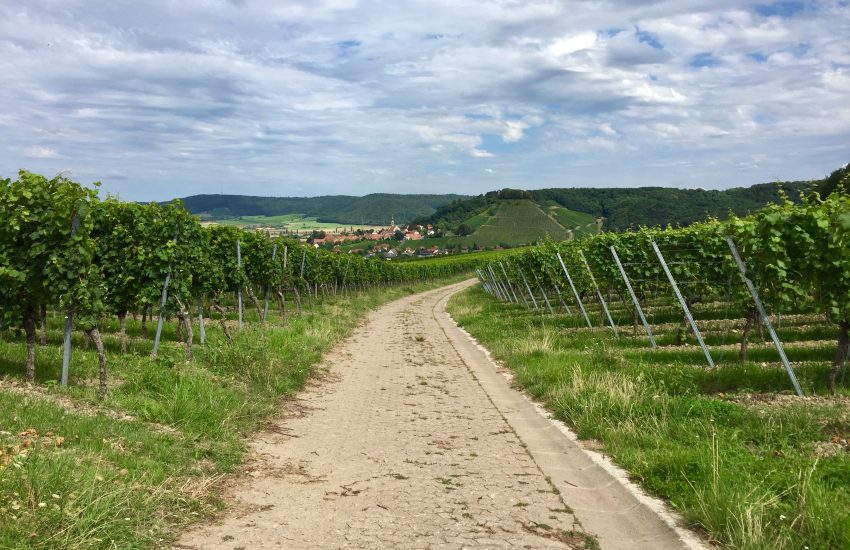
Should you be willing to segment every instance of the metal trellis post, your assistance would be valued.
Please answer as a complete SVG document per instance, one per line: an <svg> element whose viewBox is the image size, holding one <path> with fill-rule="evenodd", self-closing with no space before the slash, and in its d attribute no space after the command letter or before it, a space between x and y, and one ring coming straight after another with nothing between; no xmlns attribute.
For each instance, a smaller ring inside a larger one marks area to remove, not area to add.
<svg viewBox="0 0 850 550"><path fill-rule="evenodd" d="M534 297L527 280L522 269L518 269L522 279L532 301L535 310L539 310L539 308L535 298Z"/></svg>
<svg viewBox="0 0 850 550"><path fill-rule="evenodd" d="M771 337L786 371L798 396L803 397L803 392L793 369L789 361L782 345L772 325L757 291L753 283L746 275L746 266L741 258L738 250L734 242L730 236L726 236L725 238L729 246L738 268L752 298Z"/></svg>
<svg viewBox="0 0 850 550"><path fill-rule="evenodd" d="M675 294L681 305L688 321L703 351L710 368L714 368L715 364L704 341L700 332L686 303L671 272L670 271L662 254L656 243L652 241L652 246L669 281L670 282Z"/></svg>
<svg viewBox="0 0 850 550"><path fill-rule="evenodd" d="M657 348L654 336L642 310L639 302L628 277L624 269L614 246L609 246L616 264L621 274L632 299L633 303L641 321L649 338L652 349Z"/></svg>
<svg viewBox="0 0 850 550"><path fill-rule="evenodd" d="M64 327L63 346L63 358L60 382L60 386L67 386L68 382L71 353L71 338L73 326L73 308L69 305L66 314ZM72 239L76 234L80 221L79 216L76 212L72 218L70 235Z"/></svg>
<svg viewBox="0 0 850 550"><path fill-rule="evenodd" d="M532 273L535 279L536 285L537 285L546 304L548 310L549 310L550 314L554 314L554 311L542 286L536 273Z"/></svg>
<svg viewBox="0 0 850 550"><path fill-rule="evenodd" d="M614 323L606 303L600 290L596 282L592 272L584 254L583 251L579 250L579 254L590 277L592 283L596 291L597 296L610 324L615 337L618 337L618 332L615 323Z"/></svg>
<svg viewBox="0 0 850 550"><path fill-rule="evenodd" d="M203 345L205 344L205 332L203 312L203 298L199 297L197 303L197 308L199 323L199 332L200 344Z"/></svg>
<svg viewBox="0 0 850 550"><path fill-rule="evenodd" d="M487 264L486 268L486 272L489 276L491 285L493 289L495 297L501 301L503 298L502 294L497 282L491 266Z"/></svg>
<svg viewBox="0 0 850 550"><path fill-rule="evenodd" d="M496 285L496 289L499 291L499 295L503 301L509 302L510 300L501 282L497 276L495 270L493 270L493 264L487 264L487 268L490 272L490 276L493 277L493 281Z"/></svg>
<svg viewBox="0 0 850 550"><path fill-rule="evenodd" d="M265 291L264 303L263 318L262 320L264 324L267 318L269 301L270 290L270 286L267 284ZM273 248L272 257L272 262L275 262L276 256L278 245L274 244Z"/></svg>
<svg viewBox="0 0 850 550"><path fill-rule="evenodd" d="M240 284L237 288L237 298L238 320L238 328L241 330L243 327L243 312L242 289ZM236 244L237 264L237 268L241 271L242 262L241 261L241 241L237 240Z"/></svg>
<svg viewBox="0 0 850 550"><path fill-rule="evenodd" d="M553 284L553 287L557 294L561 305L567 313L567 314L572 315L571 310L564 300L557 284Z"/></svg>
<svg viewBox="0 0 850 550"><path fill-rule="evenodd" d="M517 297L516 293L513 288L513 286L502 262L499 262L499 265L507 282L510 291L513 296L513 301L517 304L519 304L519 301Z"/></svg>
<svg viewBox="0 0 850 550"><path fill-rule="evenodd" d="M156 358L160 341L164 320L164 310L167 299L167 291L170 281L172 273L172 264L169 263L167 274L165 278L161 295L160 305L158 319L152 354ZM172 242L176 245L177 237L175 237Z"/></svg>
<svg viewBox="0 0 850 550"><path fill-rule="evenodd" d="M557 256L571 288L581 312L582 312L588 326L592 328L592 324L586 311L571 277L567 268L560 254L560 252L556 252L556 256Z"/></svg>

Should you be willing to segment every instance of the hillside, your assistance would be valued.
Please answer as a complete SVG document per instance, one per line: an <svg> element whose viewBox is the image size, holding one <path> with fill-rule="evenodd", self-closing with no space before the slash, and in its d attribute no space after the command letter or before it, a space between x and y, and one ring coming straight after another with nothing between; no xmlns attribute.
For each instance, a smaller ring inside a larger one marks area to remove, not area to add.
<svg viewBox="0 0 850 550"><path fill-rule="evenodd" d="M531 201L545 210L552 209L551 213L560 225L569 228L580 227L576 234L595 232L596 227L587 225L598 217L604 218L604 229L617 231L640 226L686 225L709 217L726 218L730 211L740 216L756 210L769 203L780 200L780 191L795 199L801 192L817 187L820 182L785 182L760 184L749 187L724 190L681 189L657 187L625 188L559 188L525 191L506 189L455 202L438 208L432 215L417 219L416 223L431 224L447 232L457 232L462 223L469 225L504 200L521 199Z"/></svg>
<svg viewBox="0 0 850 550"><path fill-rule="evenodd" d="M360 197L343 195L312 197L261 197L238 195L194 195L182 199L187 209L194 214L202 215L210 219L222 219L245 216L278 216L290 214L297 214L307 217L315 217L319 222L336 223L348 225L357 224L387 225L393 216L398 223L406 223L415 218L432 215L438 207L469 197L454 194L440 195L425 194L419 195L379 194L371 194Z"/></svg>
<svg viewBox="0 0 850 550"><path fill-rule="evenodd" d="M734 188L725 190L680 189L655 187L600 189L583 188L567 189L546 189L531 191L531 195L535 201L552 201L565 207L597 217L605 217L605 229L617 231L640 226L686 225L709 217L726 218L730 211L738 215L744 215L759 209L768 203L780 201L780 190L793 199L806 190L814 186L811 182L760 183L746 188Z"/></svg>
<svg viewBox="0 0 850 550"><path fill-rule="evenodd" d="M569 238L573 227L578 226L578 231L584 233L588 224L597 227L592 216L569 211L557 205L539 205L527 199L502 201L465 222L467 226L473 232L463 239L464 244L476 244L480 247L513 246L532 243L548 236L555 240L564 240Z"/></svg>

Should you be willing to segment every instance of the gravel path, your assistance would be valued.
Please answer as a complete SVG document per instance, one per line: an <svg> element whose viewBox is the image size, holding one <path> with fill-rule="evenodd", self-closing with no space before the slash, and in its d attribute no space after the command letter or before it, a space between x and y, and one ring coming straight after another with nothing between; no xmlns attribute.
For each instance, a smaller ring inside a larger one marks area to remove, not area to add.
<svg viewBox="0 0 850 550"><path fill-rule="evenodd" d="M397 300L370 314L353 335L325 358L327 373L303 392L273 429L255 438L247 477L233 489L234 507L219 523L200 527L184 535L173 547L202 549L311 548L588 548L584 515L594 523L602 510L582 508L585 513L574 512L567 490L576 484L562 479L569 466L551 462L559 457L534 455L540 443L524 417L533 414L548 427L546 438L555 438L576 456L585 454L547 421L491 367L483 376L469 350L458 347L466 337L450 323L442 307L449 295L471 283L467 282ZM600 537L603 548L680 548L684 546L658 518L637 506L639 514L632 524L618 520L625 512L617 508L613 523L621 522L624 534ZM520 401L499 407L499 396L487 387L500 384ZM614 481L610 477L599 481L604 492ZM640 533L647 521L658 530ZM629 501L626 516L637 507ZM595 468L589 461L578 467Z"/></svg>

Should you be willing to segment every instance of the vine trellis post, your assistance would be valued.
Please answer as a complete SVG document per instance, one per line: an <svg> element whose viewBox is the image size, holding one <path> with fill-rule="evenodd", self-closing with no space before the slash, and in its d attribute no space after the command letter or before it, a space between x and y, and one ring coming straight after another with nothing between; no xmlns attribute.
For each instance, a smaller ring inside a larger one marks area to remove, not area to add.
<svg viewBox="0 0 850 550"><path fill-rule="evenodd" d="M241 284L237 286L237 298L238 320L238 328L241 330L243 327L243 311L242 288ZM240 273L242 269L241 250L241 241L237 239L236 246L237 265L237 269Z"/></svg>
<svg viewBox="0 0 850 550"><path fill-rule="evenodd" d="M559 252L555 252L557 257L567 278L569 284L579 307L589 328L592 328L592 324L582 302L579 294L575 286L568 270Z"/></svg>
<svg viewBox="0 0 850 550"><path fill-rule="evenodd" d="M71 304L69 304L66 313L64 328L63 343L63 357L60 384L62 386L67 386L68 382L71 356L71 338L73 326L73 309ZM80 222L79 214L75 212L71 222L70 237L74 238L78 230Z"/></svg>
<svg viewBox="0 0 850 550"><path fill-rule="evenodd" d="M594 276L583 252L584 251L579 250L579 254L589 275L595 290L601 306L605 314L606 315L615 337L619 337L618 331L602 294L597 284Z"/></svg>
<svg viewBox="0 0 850 550"><path fill-rule="evenodd" d="M527 291L532 301L535 311L539 310L537 302L532 292L524 273L520 267L518 269Z"/></svg>
<svg viewBox="0 0 850 550"><path fill-rule="evenodd" d="M157 356L162 331L164 322L164 314L165 306L167 301L168 293L167 293L172 273L172 262L169 262L167 273L163 285L161 296L157 326L152 353L153 358ZM172 241L176 247L177 237L176 235Z"/></svg>
<svg viewBox="0 0 850 550"><path fill-rule="evenodd" d="M750 294L754 301L763 322L766 326L784 367L798 396L803 397L803 392L793 369L784 350L781 342L772 325L757 291L753 283L746 275L746 266L741 257L737 247L731 237L727 235L725 238L730 249L733 257Z"/></svg>
<svg viewBox="0 0 850 550"><path fill-rule="evenodd" d="M650 326L645 316L635 293L614 246L612 245L610 249L616 264L622 276L631 297L636 310L649 338L652 350L656 348L656 342Z"/></svg>
<svg viewBox="0 0 850 550"><path fill-rule="evenodd" d="M715 368L714 362L693 317L689 308L680 291L676 281L669 269L663 255L656 243L652 241L652 246L657 257L669 281L689 323L703 351L710 368Z"/></svg>

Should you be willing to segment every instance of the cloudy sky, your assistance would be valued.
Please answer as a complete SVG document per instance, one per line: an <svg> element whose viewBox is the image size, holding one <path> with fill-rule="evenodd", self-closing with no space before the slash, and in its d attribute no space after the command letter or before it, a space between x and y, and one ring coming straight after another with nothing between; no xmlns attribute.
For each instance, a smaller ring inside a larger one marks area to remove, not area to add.
<svg viewBox="0 0 850 550"><path fill-rule="evenodd" d="M391 192L479 193L506 186L525 188L652 185L719 188L776 180L820 178L850 160L850 1L763 2L717 0L586 0L576 1L504 0L271 1L267 0L0 0L0 177L14 177L19 167L50 175L66 170L78 182L103 181L103 189L128 200L157 200L199 193L232 193L281 196Z"/></svg>

